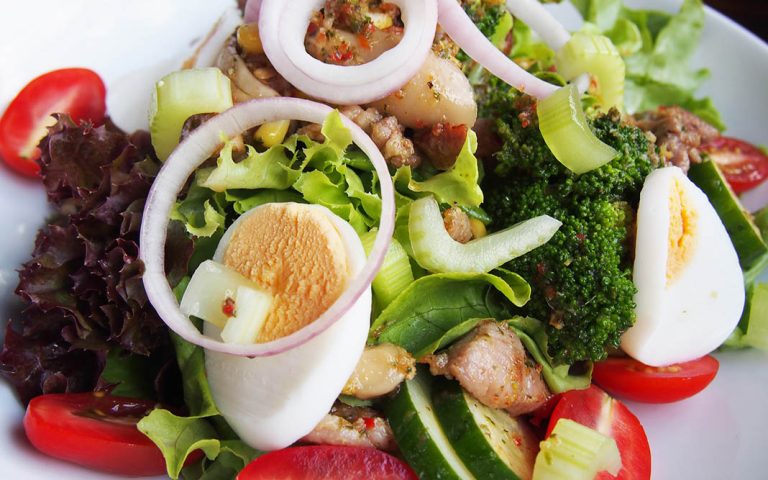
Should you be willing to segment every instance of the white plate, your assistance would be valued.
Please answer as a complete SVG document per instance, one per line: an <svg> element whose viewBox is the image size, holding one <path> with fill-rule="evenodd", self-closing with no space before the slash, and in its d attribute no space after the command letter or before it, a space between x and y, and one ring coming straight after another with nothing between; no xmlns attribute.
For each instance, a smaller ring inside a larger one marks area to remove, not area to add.
<svg viewBox="0 0 768 480"><path fill-rule="evenodd" d="M162 0L103 0L96 2L81 0L29 0L4 7L0 20L0 109L14 92L35 75L56 67L75 64L89 66L102 73L113 93L116 87L128 104L145 105L148 86L181 58L191 42L205 32L229 0ZM768 355L755 351L720 354L721 371L712 386L699 395L681 403L660 406L629 404L646 428L653 453L653 479L765 479L768 462L764 449L768 440ZM712 76L700 93L712 96L729 127L729 133L758 143L768 143L768 92L768 46L725 17L708 8L703 41L693 63L711 68ZM0 318L7 318L16 305L12 292L17 280L15 270L30 254L36 230L47 212L44 193L37 183L23 180L0 168L0 215L6 227L0 238ZM8 386L0 381L0 477L10 479L49 480L54 472L58 480L114 479L39 455L28 445L20 425L23 412ZM682 0L627 0L634 7L674 10ZM90 42L88 50L69 39L69 32L82 29L88 35L111 38L107 43ZM571 26L579 24L571 6L554 6L555 12ZM28 49L23 58L33 58L37 61L20 63L12 49ZM135 33L126 37L113 30L129 24ZM122 90L128 83L137 88ZM129 121L141 122L141 115Z"/></svg>

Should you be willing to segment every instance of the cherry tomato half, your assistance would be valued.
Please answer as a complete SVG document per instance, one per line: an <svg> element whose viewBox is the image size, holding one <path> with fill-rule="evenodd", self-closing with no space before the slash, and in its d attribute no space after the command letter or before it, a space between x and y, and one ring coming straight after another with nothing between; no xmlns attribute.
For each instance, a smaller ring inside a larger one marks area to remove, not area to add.
<svg viewBox="0 0 768 480"><path fill-rule="evenodd" d="M252 462L238 475L237 480L270 480L278 478L284 480L343 480L347 479L386 480L418 480L418 478L408 465L393 456L376 449L345 446L317 445L309 446L292 447L272 452L259 457Z"/></svg>
<svg viewBox="0 0 768 480"><path fill-rule="evenodd" d="M706 153L717 163L731 187L737 193L742 193L755 187L768 178L768 156L755 146L742 140L721 136L707 142L701 146L701 150Z"/></svg>
<svg viewBox="0 0 768 480"><path fill-rule="evenodd" d="M152 441L137 429L136 423L154 407L153 402L122 397L115 397L90 392L70 394L49 394L36 397L30 401L23 421L26 434L33 446L47 455L87 467L126 476L162 475L167 471L162 453Z"/></svg>
<svg viewBox="0 0 768 480"><path fill-rule="evenodd" d="M594 478L598 480L616 479L621 480L649 480L651 475L651 452L645 431L636 416L630 412L624 404L611 397L594 385L584 390L572 390L563 394L552 414L546 435L549 436L559 418L567 418L594 429L602 434L615 439L622 461L622 468L616 478L603 471Z"/></svg>
<svg viewBox="0 0 768 480"><path fill-rule="evenodd" d="M663 367L653 367L645 365L631 358L613 358L594 364L593 380L611 394L633 401L649 403L666 403L679 401L697 394L710 384L717 374L719 367L719 361L710 355L692 361Z"/></svg>
<svg viewBox="0 0 768 480"><path fill-rule="evenodd" d="M39 171L39 166L36 161L40 155L38 144L47 133L47 128L55 123L51 113L68 113L76 123L87 119L96 124L103 123L106 109L105 103L106 91L105 86L100 76L91 70L80 68L69 68L49 72L34 79L22 89L11 102L0 120L0 156L12 168L20 173L35 177Z"/></svg>

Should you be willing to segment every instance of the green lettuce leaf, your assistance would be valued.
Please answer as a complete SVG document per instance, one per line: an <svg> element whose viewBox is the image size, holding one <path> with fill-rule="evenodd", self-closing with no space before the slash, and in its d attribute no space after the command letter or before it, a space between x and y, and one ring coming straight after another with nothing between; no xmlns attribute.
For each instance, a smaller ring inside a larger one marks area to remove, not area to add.
<svg viewBox="0 0 768 480"><path fill-rule="evenodd" d="M168 475L174 479L178 478L189 455L196 450L202 450L207 460L186 468L184 478L233 478L213 476L215 472L229 472L232 466L239 466L235 473L257 456L258 452L240 441L220 414L216 406L205 374L204 359L204 351L199 347L184 340L175 334L171 334L176 353L177 361L181 372L185 403L191 415L185 417L179 416L165 409L155 409L138 423L137 427L159 447L165 458ZM179 296L183 293L181 288L174 292Z"/></svg>
<svg viewBox="0 0 768 480"><path fill-rule="evenodd" d="M410 166L401 167L396 173L394 179L396 185L400 185L400 191L404 194L402 185L407 185L408 190L417 194L433 194L440 203L452 205L456 204L468 207L478 207L483 201L483 193L478 183L479 177L478 162L474 154L477 148L477 137L473 131L469 130L464 144L453 167L444 172L436 174L422 181L414 180Z"/></svg>
<svg viewBox="0 0 768 480"><path fill-rule="evenodd" d="M571 0L586 21L584 29L597 33L602 33L611 39L624 57L627 69L625 88L625 108L630 113L651 110L663 105L678 105L696 114L720 130L725 129L721 117L709 98L697 99L695 92L710 73L705 69L694 70L690 68L690 61L699 44L704 24L704 8L701 0L684 0L679 11L675 14L649 10L635 10L624 7L622 0Z"/></svg>
<svg viewBox="0 0 768 480"><path fill-rule="evenodd" d="M293 161L293 154L289 157L286 153L289 149L284 145L278 145L270 148L264 152L259 153L252 146L247 145L247 157L238 163L234 161L232 155L234 141L230 140L226 142L219 155L216 167L208 172L207 178L200 182L201 186L217 192L222 192L229 189L251 189L262 188L285 189L291 186L298 178L299 172L291 168Z"/></svg>
<svg viewBox="0 0 768 480"><path fill-rule="evenodd" d="M467 322L472 319L489 318L503 319L509 316L507 304L522 306L530 299L530 286L521 276L499 268L492 274L466 274L452 273L427 275L414 281L380 313L370 329L369 343L393 343L401 346L418 357L445 345L471 328Z"/></svg>

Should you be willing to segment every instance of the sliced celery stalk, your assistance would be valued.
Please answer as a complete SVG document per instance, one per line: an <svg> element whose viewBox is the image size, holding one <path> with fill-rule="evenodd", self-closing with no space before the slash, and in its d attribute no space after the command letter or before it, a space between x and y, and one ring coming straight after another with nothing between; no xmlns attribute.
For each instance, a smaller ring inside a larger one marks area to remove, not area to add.
<svg viewBox="0 0 768 480"><path fill-rule="evenodd" d="M179 139L184 122L192 115L206 113L219 113L233 106L230 80L217 67L176 71L166 76L157 82L150 107L150 133L153 146L159 159L164 161L179 143Z"/></svg>
<svg viewBox="0 0 768 480"><path fill-rule="evenodd" d="M612 475L617 475L622 465L620 454L614 439L607 437L592 429L566 418L560 418L557 423L549 438L540 444L540 451L536 458L532 480L592 480L598 472L606 470Z"/></svg>
<svg viewBox="0 0 768 480"><path fill-rule="evenodd" d="M610 39L604 36L580 32L576 32L571 38L555 55L555 62L558 72L568 80L572 80L584 73L591 73L597 80L598 91L596 96L603 111L607 111L613 106L622 109L624 100L625 64L619 52Z"/></svg>
<svg viewBox="0 0 768 480"><path fill-rule="evenodd" d="M383 308L387 306L393 300L409 285L415 280L412 271L408 255L405 250L399 242L393 238L379 271L372 283L372 288L379 306ZM374 229L362 235L361 239L366 255L370 253L377 233L377 229Z"/></svg>
<svg viewBox="0 0 768 480"><path fill-rule="evenodd" d="M239 286L237 290L235 301L235 315L229 319L221 333L222 340L228 343L237 344L251 344L255 342L264 324L270 310L273 299L271 295L263 291L243 286Z"/></svg>
<svg viewBox="0 0 768 480"><path fill-rule="evenodd" d="M545 215L533 218L487 236L462 244L452 239L445 228L438 204L434 198L430 196L414 201L411 206L408 227L414 258L422 267L434 273L486 273L548 242L561 225L560 221Z"/></svg>
<svg viewBox="0 0 768 480"><path fill-rule="evenodd" d="M590 129L585 116L577 89L574 85L568 85L559 89L548 97L538 102L537 109L540 130L547 145L558 160L564 165L575 173L580 174L597 168L611 161L617 154L616 150L599 140Z"/></svg>
<svg viewBox="0 0 768 480"><path fill-rule="evenodd" d="M238 289L242 287L258 290L259 286L239 273L223 265L207 259L196 269L185 291L180 304L180 309L185 315L198 317L223 329L230 316L224 310L224 304L227 299L236 301Z"/></svg>

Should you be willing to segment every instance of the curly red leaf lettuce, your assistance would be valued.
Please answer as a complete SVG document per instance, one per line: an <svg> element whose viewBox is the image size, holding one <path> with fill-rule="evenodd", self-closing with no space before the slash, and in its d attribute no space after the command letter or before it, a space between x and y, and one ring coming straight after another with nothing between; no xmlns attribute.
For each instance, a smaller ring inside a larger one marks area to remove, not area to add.
<svg viewBox="0 0 768 480"><path fill-rule="evenodd" d="M41 144L41 177L54 211L48 225L39 231L31 259L21 267L16 292L27 305L19 317L9 321L0 360L0 374L14 386L25 403L34 396L44 393L85 391L114 385L114 379L101 378L106 364L137 356L148 359L142 365L155 391L153 396L160 401L175 403L181 395L178 370L168 330L148 301L141 279L144 267L138 258L141 217L146 196L160 165L153 152L148 135L144 132L127 135L109 122L100 127L74 124L68 116L61 116ZM173 223L169 229L166 271L174 286L186 273L193 246L180 225Z"/></svg>

